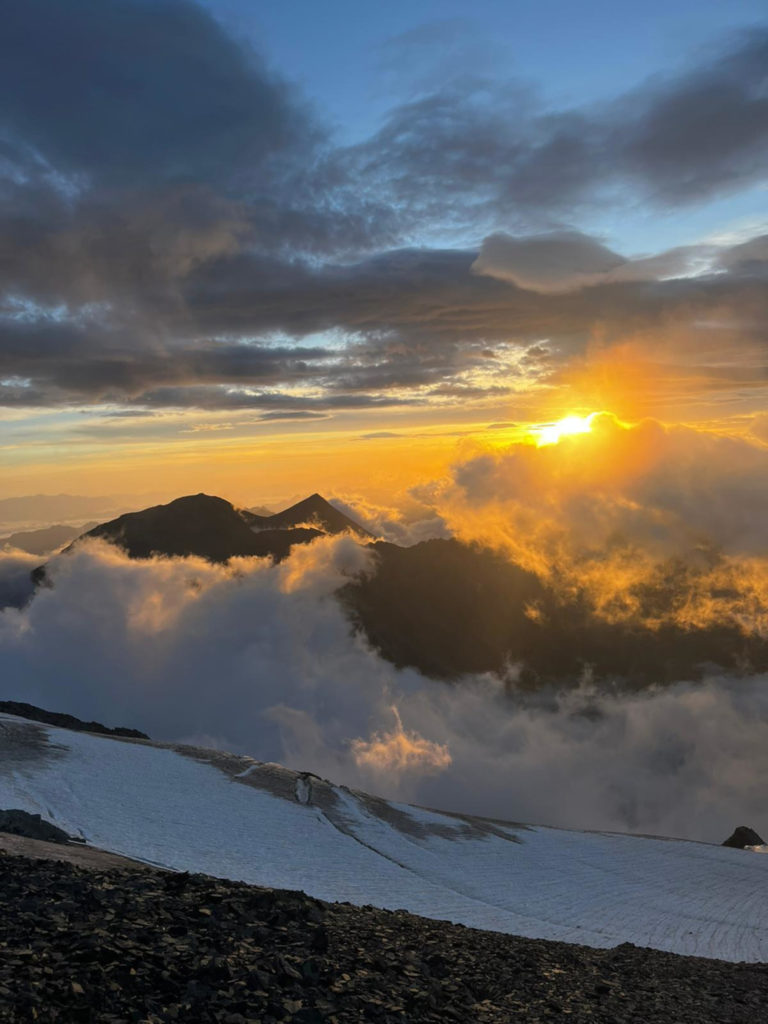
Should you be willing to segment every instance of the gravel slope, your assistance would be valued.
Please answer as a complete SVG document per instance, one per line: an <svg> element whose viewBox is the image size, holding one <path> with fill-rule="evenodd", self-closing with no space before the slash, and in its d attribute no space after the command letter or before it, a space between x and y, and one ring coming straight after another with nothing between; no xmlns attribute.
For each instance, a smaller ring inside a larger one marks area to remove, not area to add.
<svg viewBox="0 0 768 1024"><path fill-rule="evenodd" d="M244 1022L312 1024L316 1022L467 1022L550 1021L685 1024L758 1020L768 1000L768 967L684 957L625 945L605 950L479 931L398 912L323 903L299 893L264 889L202 876L129 869L92 871L64 863L0 854L0 1020L23 1022Z"/></svg>

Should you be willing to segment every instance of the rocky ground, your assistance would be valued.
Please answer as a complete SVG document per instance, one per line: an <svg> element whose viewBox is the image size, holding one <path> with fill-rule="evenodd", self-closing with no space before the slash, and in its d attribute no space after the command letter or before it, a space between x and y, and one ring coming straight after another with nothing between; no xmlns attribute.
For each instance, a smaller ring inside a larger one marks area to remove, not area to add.
<svg viewBox="0 0 768 1024"><path fill-rule="evenodd" d="M95 870L56 860L35 860L0 850L0 1020L24 1022L246 1022L312 1024L316 1022L500 1022L519 1021L626 1022L675 1024L764 1020L768 998L768 967L681 957L626 945L606 950L518 938L421 919L407 913L325 904L299 893L267 890L208 877L129 868Z"/></svg>

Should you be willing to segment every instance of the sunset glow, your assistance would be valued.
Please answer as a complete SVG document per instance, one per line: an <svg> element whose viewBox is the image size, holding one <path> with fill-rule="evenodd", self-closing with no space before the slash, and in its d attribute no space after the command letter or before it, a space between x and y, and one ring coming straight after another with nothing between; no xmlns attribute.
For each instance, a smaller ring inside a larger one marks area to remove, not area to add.
<svg viewBox="0 0 768 1024"><path fill-rule="evenodd" d="M532 428L530 432L535 439L535 443L539 447L558 443L564 437L589 433L592 428L592 420L596 413L592 413L587 416L569 415L560 420Z"/></svg>
<svg viewBox="0 0 768 1024"><path fill-rule="evenodd" d="M5 744L17 764L17 735L47 779L39 794L17 787L28 809L102 844L85 804L82 830L57 798L69 767L85 772L79 745L70 758L58 736L76 719L191 761L184 777L218 801L206 779L223 772L250 864L263 873L265 844L275 852L276 873L252 877L268 887L313 878L322 899L337 898L323 879L342 878L344 901L362 893L353 874L374 849L360 849L348 795L364 797L374 839L392 870L395 831L422 852L464 845L470 832L489 849L536 860L539 830L496 822L540 823L596 831L685 837L717 845L706 863L744 851L719 849L738 821L757 831L747 845L768 848L768 9L764 0L646 0L644 4L414 0L351 6L347 0L26 0L11 4L0 33L0 765ZM221 1019L189 993L184 970L152 986L142 967L134 1006L122 1012L104 962L104 998L111 1019ZM114 799L116 852L179 871L225 869L245 879L226 844L187 864ZM320 820L349 847L349 873L330 849L293 849L278 822ZM475 876L486 868L465 854L446 907L459 894L472 921L500 926L495 908L475 898ZM96 977L78 962L62 974L51 1007L64 1007L67 992L79 1020ZM733 950L759 929L768 967L768 888L764 908L735 905ZM291 998L231 1004L253 1019L290 1014L299 989L286 972L269 973ZM319 996L333 970L301 979L307 1021L340 1002ZM718 915L680 918L680 935L697 928L706 955L717 955ZM0 1020L9 999L21 1012L49 1003L27 978L18 992L0 984ZM517 882L502 893L510 923L528 922L530 898ZM434 971L404 1011L444 1020L432 1005ZM619 907L608 877L605 904L611 922L636 920L633 905ZM503 985L490 988L507 1002L487 1019L528 1017ZM466 1020L488 1002L472 982L457 1005ZM276 830L263 829L248 800L276 802ZM185 804L180 772L168 775L170 818ZM626 940L569 926L567 935L603 947ZM161 949L182 957L198 924L183 915L185 937ZM472 815L456 826L435 823L433 807ZM175 1016L153 1004L179 982ZM583 1004L593 1014L611 1014L611 993ZM369 1006L355 980L347 1020ZM383 879L376 892L387 905L400 906ZM276 868L290 848L290 878ZM174 887L188 910L192 888Z"/></svg>

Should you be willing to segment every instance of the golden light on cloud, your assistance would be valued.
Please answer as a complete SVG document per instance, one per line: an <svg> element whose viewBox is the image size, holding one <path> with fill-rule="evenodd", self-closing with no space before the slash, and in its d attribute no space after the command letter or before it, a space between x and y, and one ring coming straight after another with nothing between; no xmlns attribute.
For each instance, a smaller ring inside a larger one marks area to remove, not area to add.
<svg viewBox="0 0 768 1024"><path fill-rule="evenodd" d="M404 729L397 706L392 705L390 709L395 719L395 726L391 732L376 733L367 741L358 738L352 741L352 753L357 765L392 775L413 772L420 774L432 774L443 770L451 764L452 759L447 746L428 740L416 732Z"/></svg>
<svg viewBox="0 0 768 1024"><path fill-rule="evenodd" d="M592 428L592 420L599 413L593 412L587 416L569 415L557 421L531 428L530 433L534 440L537 447L558 443L563 437L589 433Z"/></svg>

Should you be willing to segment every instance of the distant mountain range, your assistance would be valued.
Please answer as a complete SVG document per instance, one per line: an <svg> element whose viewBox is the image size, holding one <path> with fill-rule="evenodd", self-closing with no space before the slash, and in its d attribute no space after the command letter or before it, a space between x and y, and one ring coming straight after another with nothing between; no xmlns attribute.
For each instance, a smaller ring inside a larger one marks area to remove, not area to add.
<svg viewBox="0 0 768 1024"><path fill-rule="evenodd" d="M370 533L317 494L273 515L238 509L222 498L199 494L122 516L89 530L84 536L101 538L122 547L131 558L195 555L221 564L238 555L284 559L294 545L308 543L322 535L349 531L376 553L376 572L345 584L337 595L351 622L387 660L400 667L410 666L433 678L452 680L468 674L491 672L509 680L510 687L536 689L550 684L575 686L587 671L599 683L635 687L701 678L712 667L744 673L768 670L768 642L757 634L746 634L736 621L701 629L683 628L671 622L654 628L631 622L612 623L596 616L586 600L562 593L497 553L453 540L433 539L406 548L374 539ZM39 583L45 575L43 566L34 576Z"/></svg>
<svg viewBox="0 0 768 1024"><path fill-rule="evenodd" d="M31 531L46 527L53 523L77 526L88 521L98 522L130 508L135 500L124 495L92 496L61 494L37 494L0 499L0 533L5 534L21 531Z"/></svg>
<svg viewBox="0 0 768 1024"><path fill-rule="evenodd" d="M34 555L49 555L98 524L89 523L76 527L59 524L36 530L16 532L0 539L0 548L17 549Z"/></svg>

